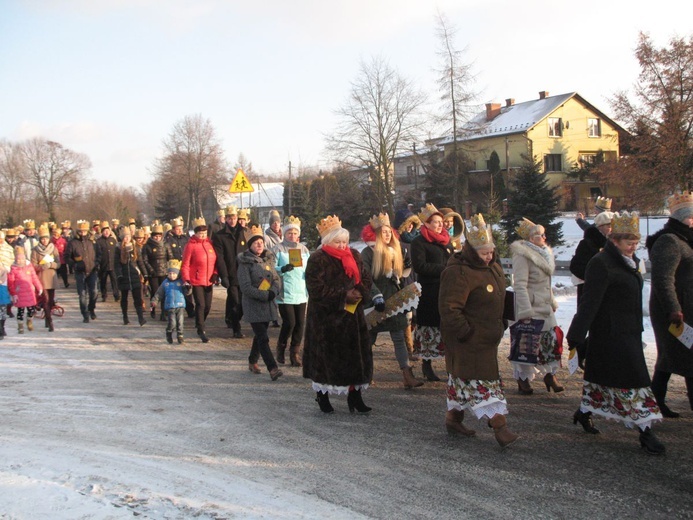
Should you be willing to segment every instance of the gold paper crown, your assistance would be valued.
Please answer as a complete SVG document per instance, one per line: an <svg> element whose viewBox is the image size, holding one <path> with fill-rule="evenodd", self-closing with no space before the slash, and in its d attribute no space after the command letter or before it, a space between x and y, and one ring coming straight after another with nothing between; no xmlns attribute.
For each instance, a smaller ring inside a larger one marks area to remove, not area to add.
<svg viewBox="0 0 693 520"><path fill-rule="evenodd" d="M342 224L341 220L335 215L333 216L328 216L325 218L320 220L316 226L317 229L321 237L323 237L328 233L335 229L341 228Z"/></svg>
<svg viewBox="0 0 693 520"><path fill-rule="evenodd" d="M206 221L203 216L199 218L197 218L193 219L193 229L202 226L206 226Z"/></svg>
<svg viewBox="0 0 693 520"><path fill-rule="evenodd" d="M120 223L119 219L115 218L111 219L111 221L112 227L117 227Z"/></svg>
<svg viewBox="0 0 693 520"><path fill-rule="evenodd" d="M89 231L90 225L89 227L89 222L85 220L78 220L77 223L77 229L81 231Z"/></svg>
<svg viewBox="0 0 693 520"><path fill-rule="evenodd" d="M261 227L254 224L244 229L244 234L246 243L249 243L252 238L255 237L264 238L264 233Z"/></svg>
<svg viewBox="0 0 693 520"><path fill-rule="evenodd" d="M163 231L163 226L159 224L152 226L152 234L158 233L159 234L163 234L164 230Z"/></svg>
<svg viewBox="0 0 693 520"><path fill-rule="evenodd" d="M100 226L102 230L107 228L110 229L110 227L108 221L105 220L100 223Z"/></svg>
<svg viewBox="0 0 693 520"><path fill-rule="evenodd" d="M134 218L129 218L128 221L128 225L135 224L136 224L136 219Z"/></svg>
<svg viewBox="0 0 693 520"><path fill-rule="evenodd" d="M145 236L144 230L141 228L137 228L134 233L134 238L144 238Z"/></svg>
<svg viewBox="0 0 693 520"><path fill-rule="evenodd" d="M483 215L480 213L471 217L470 226L467 230L467 240L473 248L479 248L485 246L494 246L493 241L491 227L487 225L484 220Z"/></svg>
<svg viewBox="0 0 693 520"><path fill-rule="evenodd" d="M23 246L14 246L14 254L15 258L20 255L25 256L26 256L26 252Z"/></svg>
<svg viewBox="0 0 693 520"><path fill-rule="evenodd" d="M7 237L14 237L18 235L16 228L9 228L5 230L6 236Z"/></svg>
<svg viewBox="0 0 693 520"><path fill-rule="evenodd" d="M519 236L524 240L529 240L530 231L536 224L526 218L523 217L522 221L520 222L518 227L515 229Z"/></svg>
<svg viewBox="0 0 693 520"><path fill-rule="evenodd" d="M225 216L236 215L238 214L238 211L236 206L232 205L225 207Z"/></svg>
<svg viewBox="0 0 693 520"><path fill-rule="evenodd" d="M39 238L42 237L50 237L50 233L47 225L40 225L38 229L38 234Z"/></svg>
<svg viewBox="0 0 693 520"><path fill-rule="evenodd" d="M291 225L296 226L300 228L301 226L301 220L297 217L296 217L292 215L284 218L284 225Z"/></svg>
<svg viewBox="0 0 693 520"><path fill-rule="evenodd" d="M612 203L612 199L600 196L598 196L595 202L595 207L599 208L603 211L610 211L611 209Z"/></svg>
<svg viewBox="0 0 693 520"><path fill-rule="evenodd" d="M164 232L167 232L172 229L172 225L168 222L163 225Z"/></svg>
<svg viewBox="0 0 693 520"><path fill-rule="evenodd" d="M671 214L682 208L687 208L693 207L693 193L685 191L680 194L674 194L667 199L667 203Z"/></svg>
<svg viewBox="0 0 693 520"><path fill-rule="evenodd" d="M145 235L151 235L151 227L149 226L143 226L142 229Z"/></svg>
<svg viewBox="0 0 693 520"><path fill-rule="evenodd" d="M620 213L614 213L612 221L612 234L630 234L640 236L639 217L637 213L635 212L628 213L626 210Z"/></svg>
<svg viewBox="0 0 693 520"><path fill-rule="evenodd" d="M71 228L71 221L69 220L65 220L65 221L61 223L61 228Z"/></svg>
<svg viewBox="0 0 693 520"><path fill-rule="evenodd" d="M34 220L29 219L23 221L24 227L26 229L36 229L36 225Z"/></svg>
<svg viewBox="0 0 693 520"><path fill-rule="evenodd" d="M96 219L92 221L92 225L95 226L99 226L101 222L99 219Z"/></svg>
<svg viewBox="0 0 693 520"><path fill-rule="evenodd" d="M183 220L181 216L180 216L171 220L171 223L172 227L181 226L183 226Z"/></svg>
<svg viewBox="0 0 693 520"><path fill-rule="evenodd" d="M238 212L238 219L243 219L248 220L249 218L250 211L247 209L239 209Z"/></svg>
<svg viewBox="0 0 693 520"><path fill-rule="evenodd" d="M167 265L167 269L170 270L174 269L180 271L182 263L180 260L173 259L168 261Z"/></svg>
<svg viewBox="0 0 693 520"><path fill-rule="evenodd" d="M216 213L217 216L224 217L225 215L225 210L223 209L218 209Z"/></svg>
<svg viewBox="0 0 693 520"><path fill-rule="evenodd" d="M369 221L370 224L373 229L376 230L384 226L391 227L389 215L385 213L381 213L373 216Z"/></svg>
<svg viewBox="0 0 693 520"><path fill-rule="evenodd" d="M432 203L428 203L423 207L422 207L420 212L418 216L421 221L425 223L435 214L439 214L443 219L443 215Z"/></svg>

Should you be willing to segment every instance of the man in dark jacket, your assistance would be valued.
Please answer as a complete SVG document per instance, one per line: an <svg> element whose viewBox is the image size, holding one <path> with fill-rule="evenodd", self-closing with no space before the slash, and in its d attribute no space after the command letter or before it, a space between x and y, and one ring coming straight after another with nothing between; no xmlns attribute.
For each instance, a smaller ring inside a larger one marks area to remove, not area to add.
<svg viewBox="0 0 693 520"><path fill-rule="evenodd" d="M68 242L64 255L66 261L74 270L81 311L84 324L96 318L95 310L97 295L98 266L101 262L94 244L89 238L89 221L78 221L76 236Z"/></svg>
<svg viewBox="0 0 693 520"><path fill-rule="evenodd" d="M107 285L110 278L114 298L117 303L120 297L115 272L115 268L114 257L116 248L118 244L117 238L112 233L109 224L106 220L101 223L101 235L95 242L96 249L100 258L99 271L99 278L102 301L106 302L107 296Z"/></svg>
<svg viewBox="0 0 693 520"><path fill-rule="evenodd" d="M217 270L222 284L227 290L227 295L225 315L225 320L228 327L233 329L233 338L240 338L244 337L241 331L240 321L243 315L239 285L237 274L237 255L245 250L241 245L245 241L240 239L243 230L237 225L238 215L236 206L228 206L226 210L226 224L224 228L214 234L212 241L217 257Z"/></svg>
<svg viewBox="0 0 693 520"><path fill-rule="evenodd" d="M182 262L184 249L189 240L188 234L183 232L183 220L180 216L171 220L172 227L165 240L165 244L167 253L167 258L178 260ZM191 295L186 295L186 312L189 318L195 317L194 306Z"/></svg>
<svg viewBox="0 0 693 520"><path fill-rule="evenodd" d="M210 224L208 233L210 240L215 233L219 231L225 227L225 209L221 209L217 211L217 217L215 221Z"/></svg>

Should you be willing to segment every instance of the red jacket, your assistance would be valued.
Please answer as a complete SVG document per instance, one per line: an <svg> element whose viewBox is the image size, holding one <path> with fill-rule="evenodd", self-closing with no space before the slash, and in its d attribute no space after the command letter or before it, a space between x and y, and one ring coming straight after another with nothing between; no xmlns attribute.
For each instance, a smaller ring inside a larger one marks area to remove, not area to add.
<svg viewBox="0 0 693 520"><path fill-rule="evenodd" d="M33 266L29 265L21 266L13 264L8 275L8 287L9 291L12 296L17 296L18 300L15 304L16 307L31 307L37 304L36 292L44 290L43 289Z"/></svg>
<svg viewBox="0 0 693 520"><path fill-rule="evenodd" d="M217 274L216 265L216 254L211 242L208 238L201 240L193 235L184 249L181 270L181 277L184 282L187 282L194 286L209 286L213 284Z"/></svg>
<svg viewBox="0 0 693 520"><path fill-rule="evenodd" d="M57 238L51 238L51 241L55 246L58 251L60 260L60 264L65 264L64 253L65 249L67 245L67 240L61 236Z"/></svg>

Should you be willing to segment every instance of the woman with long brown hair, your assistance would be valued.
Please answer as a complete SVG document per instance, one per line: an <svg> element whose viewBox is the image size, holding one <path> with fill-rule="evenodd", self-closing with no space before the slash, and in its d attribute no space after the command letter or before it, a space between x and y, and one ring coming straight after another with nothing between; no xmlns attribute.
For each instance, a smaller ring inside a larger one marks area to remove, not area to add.
<svg viewBox="0 0 693 520"><path fill-rule="evenodd" d="M144 312L142 294L142 281L145 271L144 263L139 252L141 250L134 244L129 228L124 228L121 242L116 249L115 256L115 271L121 296L120 303L123 319L125 325L129 324L128 313L128 294L131 293L140 326L145 324Z"/></svg>

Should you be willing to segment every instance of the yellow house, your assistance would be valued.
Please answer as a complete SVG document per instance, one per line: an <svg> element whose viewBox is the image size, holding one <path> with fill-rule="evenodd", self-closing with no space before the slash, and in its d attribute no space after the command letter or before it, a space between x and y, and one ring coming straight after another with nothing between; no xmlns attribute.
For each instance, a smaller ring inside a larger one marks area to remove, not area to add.
<svg viewBox="0 0 693 520"><path fill-rule="evenodd" d="M552 96L545 91L541 91L538 99L515 104L513 98L507 99L504 106L498 103L487 103L485 111L474 117L466 126L461 136L457 138L458 147L468 155L476 166L471 175L488 175L490 155L495 151L500 160L500 169L510 173L524 164L524 156L537 158L541 163L550 185L561 187L562 209L589 210L588 201L594 200L598 194L617 198L620 194L617 186L602 186L588 179L581 181L569 178L566 174L579 165L594 164L600 154L606 160L618 160L620 137L626 131L576 92ZM435 140L436 145L444 147L445 153L451 153L453 140L451 136L446 138Z"/></svg>

